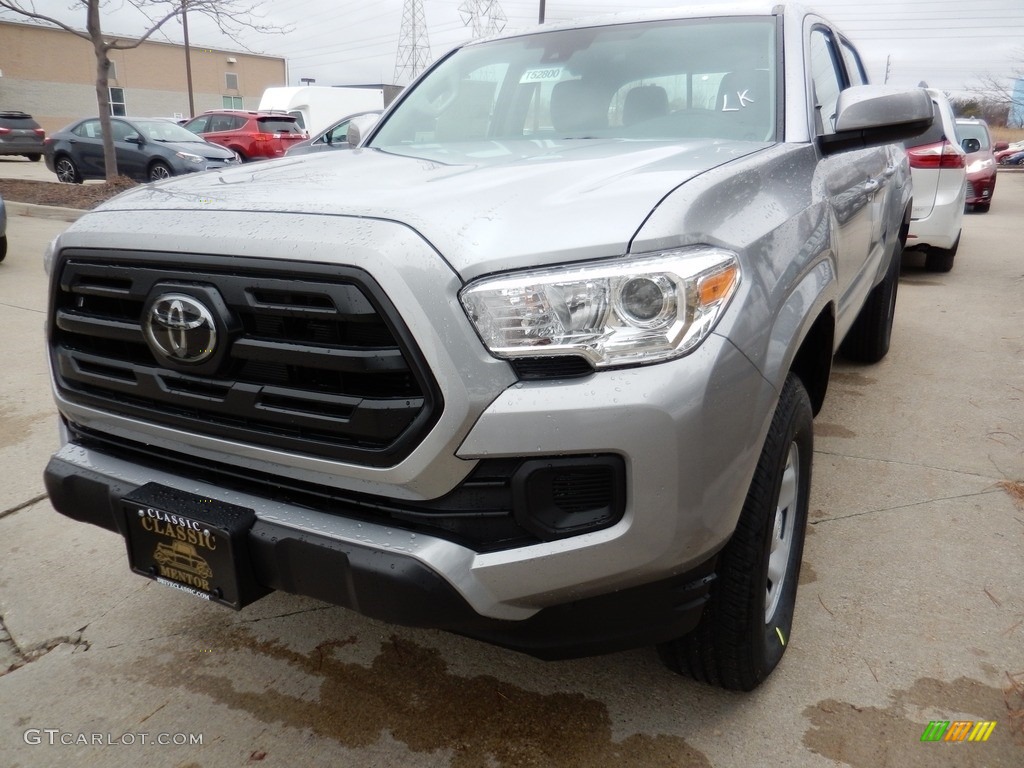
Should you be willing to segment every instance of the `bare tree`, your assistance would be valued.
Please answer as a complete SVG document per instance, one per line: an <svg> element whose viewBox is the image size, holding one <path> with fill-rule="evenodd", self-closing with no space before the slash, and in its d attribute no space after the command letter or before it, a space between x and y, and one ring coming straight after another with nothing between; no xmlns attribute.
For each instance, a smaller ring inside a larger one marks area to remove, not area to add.
<svg viewBox="0 0 1024 768"><path fill-rule="evenodd" d="M86 17L85 30L78 29L57 18L37 11L35 0L0 0L0 10L5 9L19 15L60 28L92 44L96 59L96 96L103 137L106 179L110 180L118 175L117 164L110 124L110 108L108 78L110 65L108 51L132 49L138 47L173 19L182 17L187 13L202 15L214 21L221 33L243 48L249 49L237 39L241 31L248 30L266 33L284 33L286 29L265 23L254 13L259 4L242 0L126 0L147 19L148 27L140 37L133 39L108 37L102 32L101 17L104 0L73 0L69 10L80 7Z"/></svg>
<svg viewBox="0 0 1024 768"><path fill-rule="evenodd" d="M1019 90L1015 90L1015 85L1017 81L1024 78L1024 63L1009 75L1005 74L997 75L989 73L978 76L978 85L973 89L983 95L986 100L1000 105L1007 111L1008 117L1024 112L1024 97ZM1016 53L1018 61L1024 62L1024 47Z"/></svg>
<svg viewBox="0 0 1024 768"><path fill-rule="evenodd" d="M956 96L950 97L950 102L957 117L972 118L980 118L984 120L991 126L1007 126L1009 109L1005 103L994 101L983 95L975 95L973 96Z"/></svg>

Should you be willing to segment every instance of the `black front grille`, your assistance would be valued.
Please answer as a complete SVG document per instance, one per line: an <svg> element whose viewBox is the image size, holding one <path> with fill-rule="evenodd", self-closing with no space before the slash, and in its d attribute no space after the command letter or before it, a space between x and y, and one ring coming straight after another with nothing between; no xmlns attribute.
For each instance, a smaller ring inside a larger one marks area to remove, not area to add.
<svg viewBox="0 0 1024 768"><path fill-rule="evenodd" d="M272 262L258 259L68 251L56 267L49 351L60 392L73 402L180 429L293 452L377 466L391 466L407 456L440 415L442 401L439 390L405 325L380 287L365 272L348 267ZM174 290L223 300L219 347L227 345L214 370L170 364L153 353L143 336L143 312L148 299Z"/></svg>

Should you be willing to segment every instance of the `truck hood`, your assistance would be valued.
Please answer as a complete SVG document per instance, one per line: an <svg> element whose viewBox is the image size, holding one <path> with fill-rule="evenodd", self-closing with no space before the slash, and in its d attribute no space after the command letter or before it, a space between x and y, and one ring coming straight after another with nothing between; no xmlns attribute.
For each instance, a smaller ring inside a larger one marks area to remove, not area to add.
<svg viewBox="0 0 1024 768"><path fill-rule="evenodd" d="M362 149L262 162L139 187L106 203L102 210L177 209L201 212L233 211L367 217L395 221L416 230L465 280L486 273L548 263L621 255L627 251L630 240L660 201L676 187L712 168L766 147L762 143L710 141L666 142L586 139L560 142L524 141L417 147L415 156L381 149Z"/></svg>

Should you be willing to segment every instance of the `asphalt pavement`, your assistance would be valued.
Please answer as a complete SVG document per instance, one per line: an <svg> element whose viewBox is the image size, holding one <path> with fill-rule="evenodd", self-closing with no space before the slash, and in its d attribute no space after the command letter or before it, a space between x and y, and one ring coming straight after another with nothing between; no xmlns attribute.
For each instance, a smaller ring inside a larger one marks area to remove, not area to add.
<svg viewBox="0 0 1024 768"><path fill-rule="evenodd" d="M891 352L878 366L858 366L837 359L824 409L815 421L816 449L809 529L791 648L773 676L753 694L726 693L669 673L651 648L568 662L544 662L444 633L392 627L310 599L274 593L237 614L130 574L119 537L55 514L44 495L41 470L59 441L44 348L46 280L41 267L43 247L68 224L20 214L10 217L10 254L0 266L0 385L0 684L0 767L184 768L344 766L663 766L950 767L1021 768L1024 750L1024 500L1011 494L1024 480L1024 265L1019 242L1024 214L1024 174L1001 173L990 213L966 215L962 244L952 273L925 273L920 254L905 257ZM996 722L985 742L921 741L931 721ZM0 162L0 175L39 174L42 164Z"/></svg>

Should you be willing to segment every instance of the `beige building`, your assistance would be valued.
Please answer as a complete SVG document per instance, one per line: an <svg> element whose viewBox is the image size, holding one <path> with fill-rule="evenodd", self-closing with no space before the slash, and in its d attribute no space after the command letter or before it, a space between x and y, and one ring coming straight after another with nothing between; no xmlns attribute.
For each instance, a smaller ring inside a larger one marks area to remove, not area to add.
<svg viewBox="0 0 1024 768"><path fill-rule="evenodd" d="M30 113L49 134L73 121L97 114L96 77L96 58L90 43L64 30L32 24L0 21L0 110L19 110ZM146 41L136 48L110 51L111 68L109 78L112 113L133 116L190 116L184 45ZM266 87L287 85L287 66L284 58L194 46L190 47L194 105L196 113L217 107L256 109Z"/></svg>

